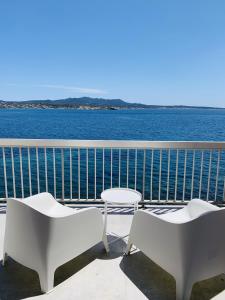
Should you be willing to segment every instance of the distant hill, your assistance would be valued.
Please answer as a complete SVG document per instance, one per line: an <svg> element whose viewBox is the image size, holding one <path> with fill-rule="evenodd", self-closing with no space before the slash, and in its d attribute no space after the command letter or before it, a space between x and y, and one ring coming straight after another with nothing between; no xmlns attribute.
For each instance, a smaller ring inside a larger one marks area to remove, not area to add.
<svg viewBox="0 0 225 300"><path fill-rule="evenodd" d="M58 105L77 105L96 106L105 107L109 106L116 107L139 107L143 108L149 106L144 104L138 103L130 103L120 99L111 99L97 98L85 97L82 97L78 98L70 98L55 100L35 100L21 101L31 104L36 104L37 102L45 104Z"/></svg>
<svg viewBox="0 0 225 300"><path fill-rule="evenodd" d="M80 109L122 109L136 109L159 108L197 108L214 109L214 107L189 106L177 105L173 106L173 105L168 106L162 105L150 105L139 103L135 103L127 102L123 100L119 99L109 99L99 98L83 97L78 98L70 98L54 100L37 100L15 101L8 101L0 100L0 108L41 108L45 109L50 108L57 108Z"/></svg>

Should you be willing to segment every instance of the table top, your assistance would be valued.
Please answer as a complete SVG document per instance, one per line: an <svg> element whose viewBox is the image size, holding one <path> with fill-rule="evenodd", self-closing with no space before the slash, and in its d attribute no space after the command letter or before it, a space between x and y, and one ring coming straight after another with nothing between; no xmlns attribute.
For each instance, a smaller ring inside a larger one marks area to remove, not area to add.
<svg viewBox="0 0 225 300"><path fill-rule="evenodd" d="M113 204L125 204L123 205L135 204L142 200L142 194L135 190L127 188L112 188L106 190L101 193L101 199L105 202Z"/></svg>

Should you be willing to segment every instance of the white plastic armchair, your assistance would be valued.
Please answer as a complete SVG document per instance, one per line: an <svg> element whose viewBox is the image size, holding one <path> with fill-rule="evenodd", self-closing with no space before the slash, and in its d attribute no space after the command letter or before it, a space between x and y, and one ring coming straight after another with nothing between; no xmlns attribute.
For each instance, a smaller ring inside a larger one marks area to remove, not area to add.
<svg viewBox="0 0 225 300"><path fill-rule="evenodd" d="M3 253L3 265L8 255L18 262L38 272L42 292L48 292L53 289L54 281L54 272L58 267L79 255L101 241L103 241L107 252L108 246L106 237L103 230L103 218L101 212L96 208L88 208L77 211L73 209L59 204L50 193L43 193L26 198L22 200L10 199L7 202L6 226Z"/></svg>
<svg viewBox="0 0 225 300"><path fill-rule="evenodd" d="M225 209L217 207L204 201L197 199L192 199L186 207L176 212L173 212L162 215L155 215L151 212L138 210L135 214L132 223L126 254L129 254L133 243L137 246L144 254L164 269L174 277L176 281L176 300L186 300L190 298L192 287L195 282L199 281L221 274L225 272L225 238L221 232L221 228L225 228Z"/></svg>

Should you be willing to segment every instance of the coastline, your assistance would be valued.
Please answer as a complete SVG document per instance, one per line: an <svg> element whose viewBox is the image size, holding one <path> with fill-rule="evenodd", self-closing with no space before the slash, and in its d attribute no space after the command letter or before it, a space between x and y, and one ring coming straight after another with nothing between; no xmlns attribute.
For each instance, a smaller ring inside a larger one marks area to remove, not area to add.
<svg viewBox="0 0 225 300"><path fill-rule="evenodd" d="M59 110L57 109L72 110L135 110L164 109L168 109L168 110L172 109L183 110L183 109L188 110L197 110L201 109L210 110L224 110L225 108L221 107L217 107L185 106L176 106L178 105L170 106L150 105L146 107L126 106L123 107L119 106L105 106L73 105L59 105L37 104L24 104L18 103L12 102L14 103L4 103L0 103L0 110L11 109L44 109L42 110L48 109Z"/></svg>

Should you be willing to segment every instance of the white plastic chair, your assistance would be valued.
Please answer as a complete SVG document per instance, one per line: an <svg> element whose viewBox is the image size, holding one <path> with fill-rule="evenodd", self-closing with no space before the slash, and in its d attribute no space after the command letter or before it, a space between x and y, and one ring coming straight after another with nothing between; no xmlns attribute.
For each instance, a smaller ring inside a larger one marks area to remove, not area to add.
<svg viewBox="0 0 225 300"><path fill-rule="evenodd" d="M88 208L77 211L73 209L59 204L50 193L43 193L26 198L22 200L10 199L7 202L6 226L3 253L3 266L8 255L18 262L38 272L42 292L48 292L53 288L55 271L58 267L79 255L102 240L108 253L108 246L106 237L103 231L103 218L99 209L95 208Z"/></svg>
<svg viewBox="0 0 225 300"><path fill-rule="evenodd" d="M192 287L195 282L202 280L221 274L225 272L225 240L223 232L223 228L225 228L225 209L220 208L199 199L194 199L184 208L178 211L160 215L155 215L151 212L140 210L135 213L130 232L130 236L125 254L129 254L133 243L137 246L142 252L174 277L176 281L176 299L179 300L189 299L191 294Z"/></svg>

